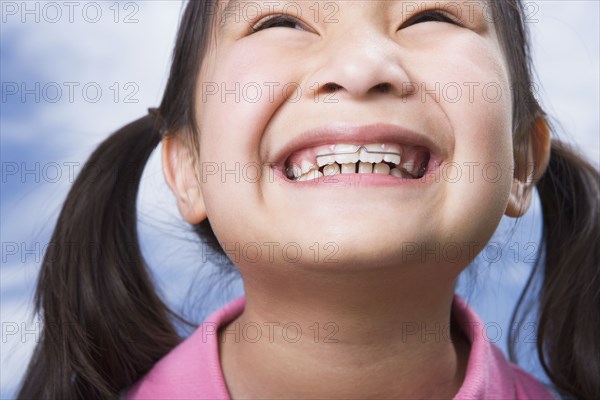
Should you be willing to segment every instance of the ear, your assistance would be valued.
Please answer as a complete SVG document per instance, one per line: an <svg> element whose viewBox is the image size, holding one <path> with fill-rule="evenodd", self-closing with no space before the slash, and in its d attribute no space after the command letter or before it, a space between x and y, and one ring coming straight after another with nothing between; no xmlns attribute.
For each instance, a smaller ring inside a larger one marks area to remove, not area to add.
<svg viewBox="0 0 600 400"><path fill-rule="evenodd" d="M176 198L179 211L185 221L191 224L198 224L206 218L206 212L202 195L196 175L193 155L192 155L188 146L180 139L181 135L166 136L162 141L162 158L163 174L168 185Z"/></svg>
<svg viewBox="0 0 600 400"><path fill-rule="evenodd" d="M538 116L532 125L527 153L517 156L516 165L516 170L507 207L505 213L507 216L516 218L524 215L529 208L531 203L532 194L536 183L544 173L548 165L550 156L551 140L550 129L547 122L544 117Z"/></svg>

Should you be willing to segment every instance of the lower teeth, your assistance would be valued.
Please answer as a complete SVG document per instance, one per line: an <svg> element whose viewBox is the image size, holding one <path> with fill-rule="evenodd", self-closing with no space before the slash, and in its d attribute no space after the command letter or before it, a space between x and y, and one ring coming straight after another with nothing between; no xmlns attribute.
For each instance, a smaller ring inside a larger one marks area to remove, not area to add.
<svg viewBox="0 0 600 400"><path fill-rule="evenodd" d="M316 170L312 170L299 177L294 177L291 166L286 170L286 174L289 179L299 181L313 180L318 176L331 176L341 174L360 174L359 170L359 163L345 164L340 165L336 163L323 166ZM373 164L371 164L372 168L371 173L391 175L399 178L410 179L418 179L424 176L426 169L425 165L421 166L416 176L413 175L407 171L398 167L397 165L389 163L380 163L387 166L388 168L379 166L381 167L376 168L380 171L377 172Z"/></svg>

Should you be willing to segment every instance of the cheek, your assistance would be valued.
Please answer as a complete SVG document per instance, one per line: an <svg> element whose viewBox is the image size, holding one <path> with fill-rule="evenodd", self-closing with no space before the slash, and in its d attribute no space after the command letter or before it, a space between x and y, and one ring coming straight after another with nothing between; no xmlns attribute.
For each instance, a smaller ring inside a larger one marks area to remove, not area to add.
<svg viewBox="0 0 600 400"><path fill-rule="evenodd" d="M469 33L457 36L451 41L444 41L444 46L430 52L429 67L423 63L422 75L428 89L436 88L440 101L440 106L454 134L454 150L452 161L440 169L441 178L445 182L447 195L444 204L445 211L442 223L448 232L460 225L461 232L452 235L467 238L479 237L482 245L491 237L505 210L512 181L513 163L512 140L512 99L507 70L501 52L480 36ZM435 54L435 66L431 66L431 54Z"/></svg>
<svg viewBox="0 0 600 400"><path fill-rule="evenodd" d="M226 46L226 51L217 52L213 62L217 67L211 68L210 77L204 80L197 91L196 98L202 111L197 114L201 132L206 132L201 137L201 157L202 161L235 162L260 162L259 153L263 132L277 110L285 101L286 97L293 97L298 86L293 74L296 70L291 60L287 66L286 59L293 60L293 55L282 59L281 54L276 54L259 40L251 40L245 38Z"/></svg>
<svg viewBox="0 0 600 400"><path fill-rule="evenodd" d="M227 50L217 54L215 62L218 66L198 91L196 96L201 102L207 117L203 126L206 130L219 132L220 140L236 140L244 146L245 142L259 140L273 113L286 97L294 97L298 79L294 79L294 59L298 61L298 55L288 54L284 58L257 40L251 40L246 38L227 46Z"/></svg>
<svg viewBox="0 0 600 400"><path fill-rule="evenodd" d="M265 242L264 233L259 232L264 223L264 215L260 212L265 206L262 184L273 182L272 172L263 162L259 153L263 133L273 115L285 100L284 95L293 95L294 87L291 65L282 67L282 60L275 58L268 48L253 45L252 41L241 40L227 48L227 52L217 53L208 68L209 72L196 92L198 118L200 131L200 184L208 216L219 241L226 243L239 243L242 237L245 242Z"/></svg>

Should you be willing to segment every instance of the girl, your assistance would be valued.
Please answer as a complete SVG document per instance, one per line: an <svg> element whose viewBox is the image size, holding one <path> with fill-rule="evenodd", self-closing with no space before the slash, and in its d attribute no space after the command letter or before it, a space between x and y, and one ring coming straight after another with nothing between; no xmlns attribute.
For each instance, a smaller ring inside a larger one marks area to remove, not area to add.
<svg viewBox="0 0 600 400"><path fill-rule="evenodd" d="M551 398L550 391L503 357L499 350L482 338L479 319L453 291L457 278L489 240L503 214L518 218L527 210L536 187L543 205L545 254L539 299L538 354L555 390L564 397L600 398L600 300L598 200L599 172L553 136L545 114L531 92L531 72L523 7L518 0L469 2L347 1L313 2L190 1L182 19L167 87L159 109L119 130L99 146L76 181L64 205L43 264L35 304L46 324L20 391L19 398L331 398ZM175 195L180 213L212 250L227 254L243 276L245 294L209 317L183 342L173 326L174 315L156 294L137 243L135 199L144 164L155 147L162 142L164 177ZM84 244L95 244L100 253L89 256Z"/></svg>

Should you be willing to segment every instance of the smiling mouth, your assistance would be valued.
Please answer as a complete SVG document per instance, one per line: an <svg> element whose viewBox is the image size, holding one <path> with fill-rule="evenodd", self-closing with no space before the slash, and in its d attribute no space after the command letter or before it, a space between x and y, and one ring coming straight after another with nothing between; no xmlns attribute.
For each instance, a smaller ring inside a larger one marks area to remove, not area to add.
<svg viewBox="0 0 600 400"><path fill-rule="evenodd" d="M401 179L420 179L425 175L431 156L430 150L422 146L403 145L395 143L387 143L358 144L330 144L301 150L290 155L284 165L284 174L289 180L301 182L314 180L321 177L342 174L365 174L388 175Z"/></svg>

